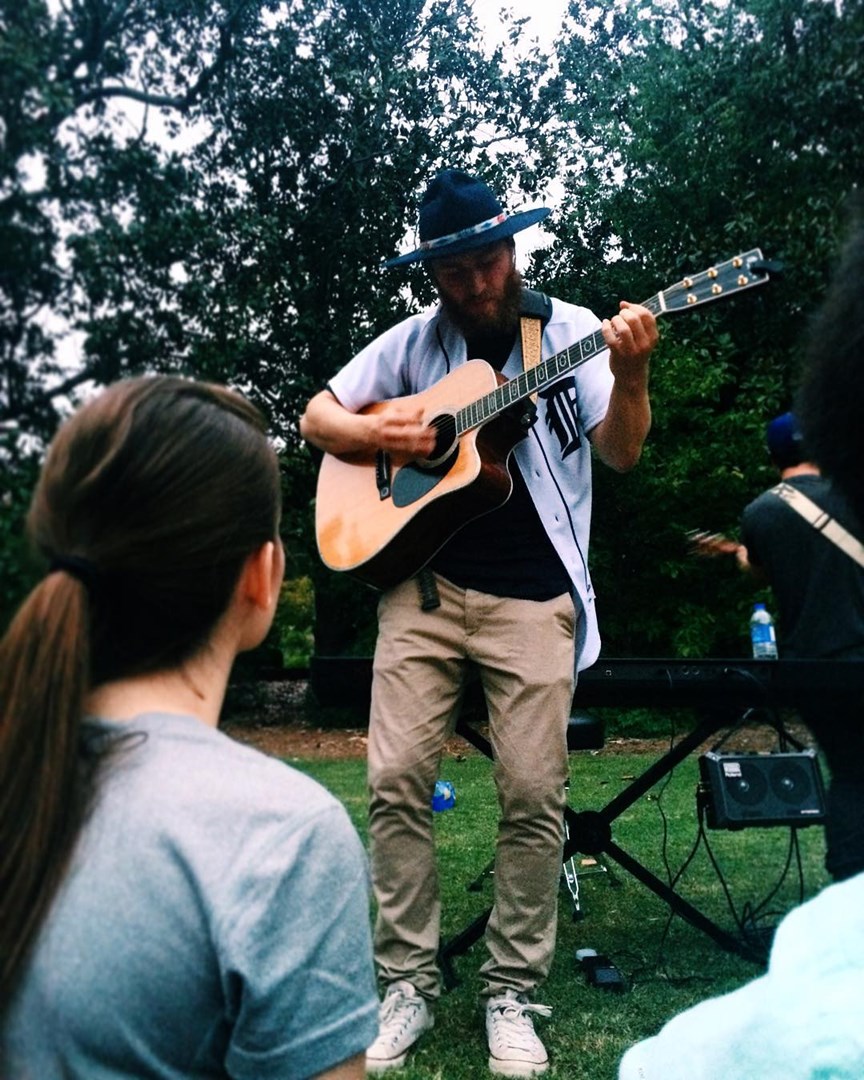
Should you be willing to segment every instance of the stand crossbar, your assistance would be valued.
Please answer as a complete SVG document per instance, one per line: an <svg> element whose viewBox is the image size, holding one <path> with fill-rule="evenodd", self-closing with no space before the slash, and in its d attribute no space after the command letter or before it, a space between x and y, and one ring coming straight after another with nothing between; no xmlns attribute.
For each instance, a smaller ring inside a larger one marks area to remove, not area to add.
<svg viewBox="0 0 864 1080"><path fill-rule="evenodd" d="M723 949L755 963L761 963L765 956L728 932L697 909L612 840L612 823L707 739L729 724L728 715L709 715L601 810L577 812L567 805L564 811L570 835L564 846L563 857L565 861L578 852L588 855L607 855L661 899L675 912L697 929L705 933ZM491 912L490 907L460 932L441 943L438 956L445 987L452 988L457 982L452 958L463 954L482 937ZM460 718L454 730L491 760L492 746L483 735Z"/></svg>

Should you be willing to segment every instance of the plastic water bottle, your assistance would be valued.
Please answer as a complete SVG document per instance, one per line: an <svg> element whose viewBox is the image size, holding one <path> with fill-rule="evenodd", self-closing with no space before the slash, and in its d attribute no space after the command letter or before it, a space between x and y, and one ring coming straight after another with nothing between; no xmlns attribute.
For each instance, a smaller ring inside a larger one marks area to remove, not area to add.
<svg viewBox="0 0 864 1080"><path fill-rule="evenodd" d="M450 781L442 780L437 780L431 802L433 811L438 812L448 810L454 807L456 798L455 787Z"/></svg>
<svg viewBox="0 0 864 1080"><path fill-rule="evenodd" d="M773 620L764 603L756 603L750 621L750 632L753 658L760 660L778 660L778 653Z"/></svg>

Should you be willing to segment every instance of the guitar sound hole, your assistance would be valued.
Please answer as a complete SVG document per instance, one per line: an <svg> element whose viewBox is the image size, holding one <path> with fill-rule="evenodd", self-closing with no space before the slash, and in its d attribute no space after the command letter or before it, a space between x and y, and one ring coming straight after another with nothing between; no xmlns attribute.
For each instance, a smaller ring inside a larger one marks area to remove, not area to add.
<svg viewBox="0 0 864 1080"><path fill-rule="evenodd" d="M455 414L445 413L437 416L431 421L430 426L436 430L436 440L434 450L428 458L417 460L416 465L421 468L428 469L433 469L439 466L450 457L456 446L457 439Z"/></svg>

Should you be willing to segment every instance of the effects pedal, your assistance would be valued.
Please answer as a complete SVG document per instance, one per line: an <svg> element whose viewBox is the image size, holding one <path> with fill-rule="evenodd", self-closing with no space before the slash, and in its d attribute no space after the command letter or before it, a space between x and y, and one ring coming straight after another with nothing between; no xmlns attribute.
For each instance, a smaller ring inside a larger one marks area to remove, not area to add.
<svg viewBox="0 0 864 1080"><path fill-rule="evenodd" d="M585 972L588 985L609 991L621 993L626 989L626 982L621 973L606 955L598 954L594 949L576 949L575 957L578 964Z"/></svg>

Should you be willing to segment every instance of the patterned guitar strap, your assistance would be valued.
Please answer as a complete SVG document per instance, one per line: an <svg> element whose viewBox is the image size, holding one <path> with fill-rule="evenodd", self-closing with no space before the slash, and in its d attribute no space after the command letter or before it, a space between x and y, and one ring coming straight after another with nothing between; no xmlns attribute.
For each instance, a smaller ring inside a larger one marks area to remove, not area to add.
<svg viewBox="0 0 864 1080"><path fill-rule="evenodd" d="M542 325L539 317L528 315L522 315L520 322L523 369L527 371L537 366L540 360L541 352ZM536 406L537 396L536 392L530 395L530 399Z"/></svg>
<svg viewBox="0 0 864 1080"><path fill-rule="evenodd" d="M523 292L520 324L523 370L527 371L538 365L541 357L542 332L552 313L552 303L548 296L538 291L525 289ZM537 394L530 394L531 404L536 407Z"/></svg>

